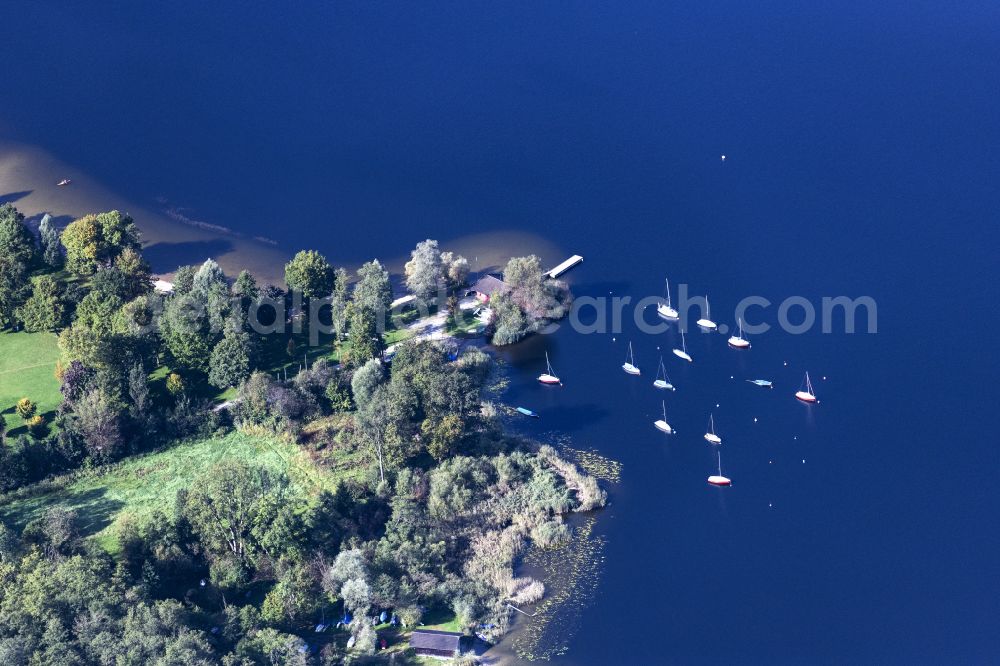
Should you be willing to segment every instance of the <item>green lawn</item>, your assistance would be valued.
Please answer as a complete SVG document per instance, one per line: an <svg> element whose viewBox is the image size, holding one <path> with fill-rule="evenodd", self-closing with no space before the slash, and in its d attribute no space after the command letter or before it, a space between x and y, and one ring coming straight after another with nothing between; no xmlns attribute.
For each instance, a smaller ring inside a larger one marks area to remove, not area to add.
<svg viewBox="0 0 1000 666"><path fill-rule="evenodd" d="M463 628L454 613L449 609L441 607L431 608L424 616L420 628L432 630L458 632L462 632Z"/></svg>
<svg viewBox="0 0 1000 666"><path fill-rule="evenodd" d="M43 333L0 333L0 405L8 434L17 435L26 432L21 420L14 412L14 405L21 398L28 397L38 404L38 413L44 415L47 422L51 422L54 411L60 402L59 382L54 375L55 364L60 355L55 334Z"/></svg>
<svg viewBox="0 0 1000 666"><path fill-rule="evenodd" d="M113 553L117 548L115 533L116 522L129 516L141 523L157 509L170 513L178 489L186 488L197 475L222 459L242 459L288 475L294 485L310 492L326 489L332 490L339 479L357 473L357 469L345 468L329 471L316 465L302 447L273 439L233 433L224 437L179 444L166 450L126 460L105 470L86 475L34 496L14 500L0 506L0 519L19 528L51 507L60 506L78 511L82 531L87 535L93 535L104 548Z"/></svg>

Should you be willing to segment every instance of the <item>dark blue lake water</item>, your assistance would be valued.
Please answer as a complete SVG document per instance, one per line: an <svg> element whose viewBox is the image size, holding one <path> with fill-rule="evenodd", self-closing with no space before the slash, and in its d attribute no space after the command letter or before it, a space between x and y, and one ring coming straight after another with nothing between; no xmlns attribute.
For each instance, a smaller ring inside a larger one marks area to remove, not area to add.
<svg viewBox="0 0 1000 666"><path fill-rule="evenodd" d="M580 335L565 327L514 349L511 400L543 414L525 429L563 433L624 463L622 479L596 529L607 541L605 575L561 663L850 662L984 662L995 658L1000 595L997 470L997 288L1000 7L992 2L907 2L878 3L462 3L416 6L333 3L311 6L225 2L118 3L114 7L37 1L6 12L0 126L15 139L41 146L141 202L164 196L211 222L278 240L288 251L311 246L344 263L402 254L426 236L446 241L475 231L532 230L587 260L570 274L576 296L658 295L664 276L711 296L714 319L732 325L734 307L744 296L761 295L776 304L754 318L775 323L777 303L790 296L871 296L878 304L877 335L768 332L743 353L727 349L724 337L689 333L690 366L669 354L676 334L641 335L629 319L619 335ZM667 439L653 429L662 398L651 387L660 345L678 391L666 397L675 435ZM722 463L734 486L720 491L704 483L716 460L701 436L712 409L723 441ZM533 384L546 349L566 385L553 391ZM809 408L791 398L808 369L822 403ZM620 371L629 338L644 374L636 380ZM775 380L773 392L743 382L756 377Z"/></svg>

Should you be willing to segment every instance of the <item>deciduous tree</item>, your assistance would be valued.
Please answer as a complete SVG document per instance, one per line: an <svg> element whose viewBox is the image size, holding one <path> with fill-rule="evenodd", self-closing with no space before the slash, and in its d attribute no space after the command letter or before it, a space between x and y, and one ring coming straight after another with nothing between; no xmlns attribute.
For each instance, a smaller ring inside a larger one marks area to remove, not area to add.
<svg viewBox="0 0 1000 666"><path fill-rule="evenodd" d="M51 276L43 275L35 281L32 295L17 311L17 318L23 322L25 329L30 332L55 331L63 326L65 315L65 305L63 301L60 286Z"/></svg>
<svg viewBox="0 0 1000 666"><path fill-rule="evenodd" d="M37 252L33 235L24 222L24 216L10 203L0 204L0 256L28 267L34 262Z"/></svg>
<svg viewBox="0 0 1000 666"><path fill-rule="evenodd" d="M437 296L438 292L444 286L445 270L437 240L428 239L417 244L416 248L411 253L411 259L406 264L404 269L407 286L414 295L424 300L429 300Z"/></svg>
<svg viewBox="0 0 1000 666"><path fill-rule="evenodd" d="M285 267L285 280L290 291L300 291L306 298L324 298L330 296L333 290L335 279L335 273L333 267L322 254L313 250L299 251L295 256Z"/></svg>
<svg viewBox="0 0 1000 666"><path fill-rule="evenodd" d="M248 378L251 370L253 349L250 335L229 325L223 337L213 348L210 359L208 379L209 383L220 389L237 386Z"/></svg>
<svg viewBox="0 0 1000 666"><path fill-rule="evenodd" d="M61 236L61 241L66 250L66 266L70 271L79 275L93 275L99 264L112 262L125 248L140 249L139 232L131 217L118 211L87 215L76 220L66 227Z"/></svg>
<svg viewBox="0 0 1000 666"><path fill-rule="evenodd" d="M390 309L392 302L392 291L389 273L384 268L377 259L362 265L357 272L359 280L355 287L353 297L355 304L363 308L367 308L375 314L384 316Z"/></svg>

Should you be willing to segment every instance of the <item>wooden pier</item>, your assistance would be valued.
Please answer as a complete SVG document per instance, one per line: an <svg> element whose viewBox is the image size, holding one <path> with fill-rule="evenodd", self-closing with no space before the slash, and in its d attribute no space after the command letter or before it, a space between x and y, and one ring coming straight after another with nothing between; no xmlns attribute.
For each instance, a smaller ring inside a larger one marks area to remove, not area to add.
<svg viewBox="0 0 1000 666"><path fill-rule="evenodd" d="M583 257L579 255L574 255L554 268L546 272L545 275L550 278L556 278L583 261Z"/></svg>

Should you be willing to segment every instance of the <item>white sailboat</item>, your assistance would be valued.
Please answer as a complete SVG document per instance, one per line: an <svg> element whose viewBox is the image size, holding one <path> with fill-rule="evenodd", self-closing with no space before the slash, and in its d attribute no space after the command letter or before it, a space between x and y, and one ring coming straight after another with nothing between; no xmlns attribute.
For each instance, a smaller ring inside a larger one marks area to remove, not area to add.
<svg viewBox="0 0 1000 666"><path fill-rule="evenodd" d="M550 363L547 352L545 353L546 361L546 372L538 376L537 381L546 385L561 385L560 377L556 376Z"/></svg>
<svg viewBox="0 0 1000 666"><path fill-rule="evenodd" d="M818 399L814 393L814 391L808 372L806 372L804 382L804 388L800 388L799 392L796 392L795 397L801 401L809 403L819 403Z"/></svg>
<svg viewBox="0 0 1000 666"><path fill-rule="evenodd" d="M673 430L671 426L667 423L666 418L665 401L662 402L663 412L663 418L654 422L654 426L661 431L667 434L673 434Z"/></svg>
<svg viewBox="0 0 1000 666"><path fill-rule="evenodd" d="M709 476L707 480L709 484L716 486L723 487L731 486L732 482L729 478L722 475L721 468L721 452L717 451L718 463L718 474Z"/></svg>
<svg viewBox="0 0 1000 666"><path fill-rule="evenodd" d="M718 445L722 443L722 439L715 433L714 419L714 415L710 414L708 429L704 436L705 440L712 444Z"/></svg>
<svg viewBox="0 0 1000 666"><path fill-rule="evenodd" d="M667 376L665 367L662 356L659 358L659 366L656 379L653 384L656 389L676 390L674 386L670 382L669 377Z"/></svg>
<svg viewBox="0 0 1000 666"><path fill-rule="evenodd" d="M738 320L738 334L730 337L727 343L732 347L738 349L747 349L751 346L750 342L743 337L742 321L740 317Z"/></svg>
<svg viewBox="0 0 1000 666"><path fill-rule="evenodd" d="M699 319L696 323L698 326L707 330L717 330L717 324L709 318L710 314L710 311L707 294L705 298L706 304L705 313L706 317Z"/></svg>
<svg viewBox="0 0 1000 666"><path fill-rule="evenodd" d="M624 371L628 374L635 375L641 375L639 368L634 364L634 358L631 341L629 343L629 353L626 361L622 367Z"/></svg>
<svg viewBox="0 0 1000 666"><path fill-rule="evenodd" d="M672 307L669 286L669 280L667 278L665 292L666 303L661 302L657 306L657 314L662 318L669 320L675 320L679 319L679 313Z"/></svg>
<svg viewBox="0 0 1000 666"><path fill-rule="evenodd" d="M681 331L682 343L682 349L677 349L675 348L672 350L675 355L689 362L693 362L692 357L688 353L686 349L686 343L684 333L685 332Z"/></svg>

